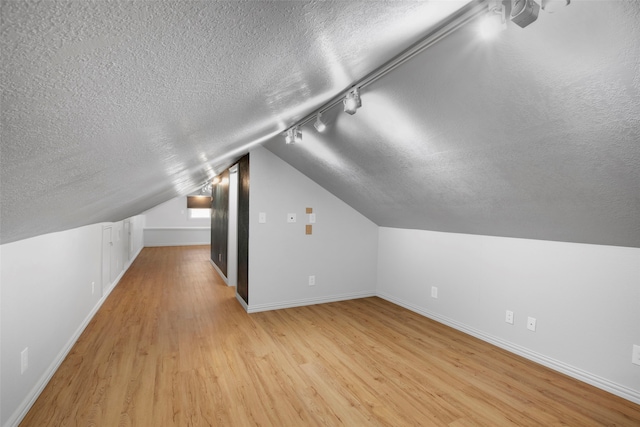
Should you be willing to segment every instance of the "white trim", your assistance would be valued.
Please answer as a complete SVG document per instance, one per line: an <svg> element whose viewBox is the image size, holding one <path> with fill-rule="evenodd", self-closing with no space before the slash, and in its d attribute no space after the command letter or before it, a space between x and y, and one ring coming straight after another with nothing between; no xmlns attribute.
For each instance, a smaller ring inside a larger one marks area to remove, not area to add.
<svg viewBox="0 0 640 427"><path fill-rule="evenodd" d="M376 296L375 291L364 291L362 292L357 292L316 298L312 298L288 301L277 303L272 303L253 305L248 305L247 313L253 313L288 308L298 307L310 305L334 302L348 300L370 297Z"/></svg>
<svg viewBox="0 0 640 427"><path fill-rule="evenodd" d="M576 379L640 405L640 392L635 390L590 373L581 369L512 343L463 324L446 317L437 314L392 296L383 292L378 292L377 296L390 302L443 324L480 339L510 352L518 355Z"/></svg>
<svg viewBox="0 0 640 427"><path fill-rule="evenodd" d="M211 258L209 260L211 264L223 280L227 285L227 286L229 285L227 277L224 275L220 269Z"/></svg>
<svg viewBox="0 0 640 427"><path fill-rule="evenodd" d="M209 230L212 228L209 226L207 227L144 227L143 231L144 230Z"/></svg>
<svg viewBox="0 0 640 427"><path fill-rule="evenodd" d="M5 422L5 427L17 427L26 415L67 356L90 322L129 268L142 250L141 247L123 270L103 294L99 301L88 314L78 328L52 362L10 418Z"/></svg>
<svg viewBox="0 0 640 427"><path fill-rule="evenodd" d="M161 243L155 243L151 244L147 243L144 247L158 247L179 246L195 246L210 245L210 244L209 240L205 242L175 242L165 243L159 242Z"/></svg>

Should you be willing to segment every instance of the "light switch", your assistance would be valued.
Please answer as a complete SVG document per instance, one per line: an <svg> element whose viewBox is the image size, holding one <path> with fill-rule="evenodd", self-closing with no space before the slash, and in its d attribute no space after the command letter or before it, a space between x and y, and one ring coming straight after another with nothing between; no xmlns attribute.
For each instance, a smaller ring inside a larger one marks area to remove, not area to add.
<svg viewBox="0 0 640 427"><path fill-rule="evenodd" d="M316 221L316 215L315 213L311 213L310 215L309 213L309 223L314 224Z"/></svg>

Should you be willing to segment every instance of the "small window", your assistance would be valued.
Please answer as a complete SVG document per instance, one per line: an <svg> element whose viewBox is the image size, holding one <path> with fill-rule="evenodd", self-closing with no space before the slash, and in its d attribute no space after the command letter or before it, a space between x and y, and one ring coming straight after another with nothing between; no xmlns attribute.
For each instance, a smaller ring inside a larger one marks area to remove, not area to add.
<svg viewBox="0 0 640 427"><path fill-rule="evenodd" d="M188 209L190 219L205 218L210 218L211 216L211 209L197 208L193 209Z"/></svg>

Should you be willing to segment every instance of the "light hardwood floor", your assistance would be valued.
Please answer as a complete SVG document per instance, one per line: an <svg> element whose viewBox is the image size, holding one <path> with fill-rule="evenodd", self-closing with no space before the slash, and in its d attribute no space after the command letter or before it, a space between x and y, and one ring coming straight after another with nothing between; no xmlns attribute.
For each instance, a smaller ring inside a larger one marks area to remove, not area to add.
<svg viewBox="0 0 640 427"><path fill-rule="evenodd" d="M371 298L247 315L235 299L234 288L226 287L208 261L209 247L145 248L104 304L23 421L22 426L330 426L335 425L358 426L551 426L640 425L640 406L557 373L378 298Z"/></svg>

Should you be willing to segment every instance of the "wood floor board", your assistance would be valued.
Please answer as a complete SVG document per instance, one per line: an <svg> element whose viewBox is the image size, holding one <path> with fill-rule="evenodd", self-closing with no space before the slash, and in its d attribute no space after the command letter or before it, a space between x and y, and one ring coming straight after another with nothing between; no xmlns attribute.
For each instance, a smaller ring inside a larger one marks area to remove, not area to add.
<svg viewBox="0 0 640 427"><path fill-rule="evenodd" d="M498 426L640 426L640 406L573 379L376 297L259 313L247 314L236 300L234 289L225 285L209 262L209 247L145 248L102 306L22 422L22 426L437 426L447 427Z"/></svg>

